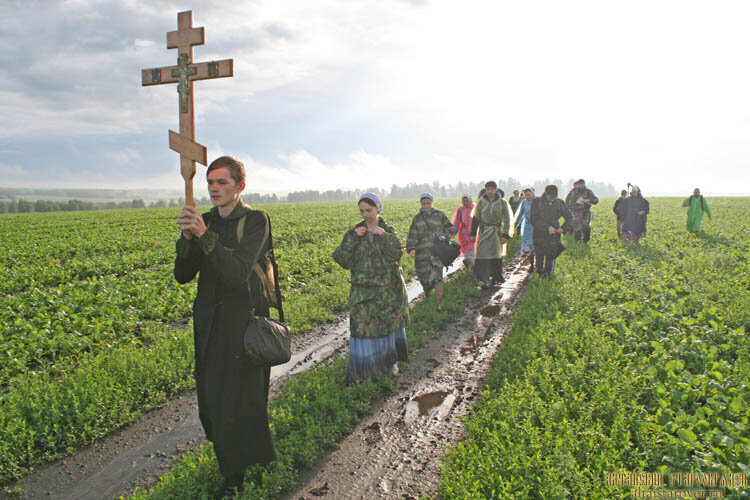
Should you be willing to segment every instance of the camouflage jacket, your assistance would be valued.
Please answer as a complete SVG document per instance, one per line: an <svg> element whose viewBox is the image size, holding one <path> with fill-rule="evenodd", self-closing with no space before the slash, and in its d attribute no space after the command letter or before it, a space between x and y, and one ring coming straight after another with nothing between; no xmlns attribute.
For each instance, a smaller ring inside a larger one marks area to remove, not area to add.
<svg viewBox="0 0 750 500"><path fill-rule="evenodd" d="M456 229L448 218L445 213L437 209L433 208L430 214L421 211L415 215L412 221L407 238L406 251L416 250L416 259L421 260L430 258L432 254L432 249L433 241L435 236L445 236L449 237L455 233Z"/></svg>
<svg viewBox="0 0 750 500"><path fill-rule="evenodd" d="M406 325L409 319L407 294L400 265L400 260L403 253L401 243L394 230L379 217L379 224L386 232L380 235L373 235L369 233L364 236L358 236L354 229L367 225L364 220L346 233L341 243L334 251L332 257L343 268L351 271L351 287L349 299L351 335L358 338L377 338L389 335L402 325Z"/></svg>

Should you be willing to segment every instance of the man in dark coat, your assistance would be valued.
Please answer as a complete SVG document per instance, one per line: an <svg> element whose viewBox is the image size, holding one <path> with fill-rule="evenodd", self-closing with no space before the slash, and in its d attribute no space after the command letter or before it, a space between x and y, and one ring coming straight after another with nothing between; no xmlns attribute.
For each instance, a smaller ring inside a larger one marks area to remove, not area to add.
<svg viewBox="0 0 750 500"><path fill-rule="evenodd" d="M617 234L619 238L623 237L622 231L623 221L622 217L619 212L619 207L623 201L627 198L627 190L622 190L619 198L615 202L613 207L613 211L616 215L617 219Z"/></svg>
<svg viewBox="0 0 750 500"><path fill-rule="evenodd" d="M590 240L591 227L590 229L591 219L591 206L598 203L598 199L594 193L586 187L584 179L579 179L574 184L573 188L566 197L566 204L570 211L573 217L572 228L575 239L579 240L583 237L584 243Z"/></svg>
<svg viewBox="0 0 750 500"><path fill-rule="evenodd" d="M629 243L637 245L640 239L646 237L647 217L649 210L649 203L642 195L639 186L631 186L631 190L630 197L626 198L618 207L618 214L623 218L623 232Z"/></svg>
<svg viewBox="0 0 750 500"><path fill-rule="evenodd" d="M549 277L553 269L555 257L555 247L560 244L560 235L569 230L572 220L572 215L566 204L557 197L558 189L556 185L547 185L542 196L536 197L532 203L530 219L533 227L533 240L536 257L535 267L540 275ZM562 216L564 224L560 225L559 220Z"/></svg>
<svg viewBox="0 0 750 500"><path fill-rule="evenodd" d="M267 407L270 367L254 366L244 354L244 333L253 309L256 315L269 316L269 301L258 274L252 271L256 263L266 266L271 256L270 221L263 212L252 209L240 201L240 194L245 186L245 173L243 163L231 157L220 157L210 165L207 172L209 192L214 206L211 211L201 215L193 206L185 206L177 220L183 236L178 240L174 272L177 282L188 283L199 273L197 296L194 303L195 374L200 418L208 440L212 442L227 489L241 486L245 470L249 464L270 462L276 458L268 423Z"/></svg>

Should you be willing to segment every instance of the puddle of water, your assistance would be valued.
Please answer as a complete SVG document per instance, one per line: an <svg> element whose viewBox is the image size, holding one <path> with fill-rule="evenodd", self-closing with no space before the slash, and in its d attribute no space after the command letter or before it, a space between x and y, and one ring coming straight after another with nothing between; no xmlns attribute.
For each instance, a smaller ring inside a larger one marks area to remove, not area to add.
<svg viewBox="0 0 750 500"><path fill-rule="evenodd" d="M416 421L419 416L427 415L433 413L440 419L445 418L449 412L455 400L455 395L447 391L439 391L425 394L408 401L404 418L407 423L412 423Z"/></svg>
<svg viewBox="0 0 750 500"><path fill-rule="evenodd" d="M419 281L414 281L411 285L407 286L408 301L411 302L420 295L424 291ZM444 281L449 276L464 268L462 258L457 258L447 271L444 270Z"/></svg>
<svg viewBox="0 0 750 500"><path fill-rule="evenodd" d="M473 335L473 336L469 338L466 342L467 345L459 348L460 355L464 356L475 352L477 348L478 344L478 339L477 335Z"/></svg>
<svg viewBox="0 0 750 500"><path fill-rule="evenodd" d="M497 316L502 308L499 305L495 304L491 304L482 308L480 312L481 315L487 317L493 316Z"/></svg>

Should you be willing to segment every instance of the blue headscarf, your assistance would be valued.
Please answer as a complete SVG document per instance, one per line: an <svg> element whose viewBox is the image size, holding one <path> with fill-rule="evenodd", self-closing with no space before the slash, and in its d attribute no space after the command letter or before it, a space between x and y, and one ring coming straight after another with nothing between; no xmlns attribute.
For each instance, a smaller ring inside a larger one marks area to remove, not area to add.
<svg viewBox="0 0 750 500"><path fill-rule="evenodd" d="M370 192L365 192L367 193L364 193L360 196L359 201L360 202L364 199L370 200L374 203L378 210L378 212L382 212L383 208L378 196L374 193Z"/></svg>

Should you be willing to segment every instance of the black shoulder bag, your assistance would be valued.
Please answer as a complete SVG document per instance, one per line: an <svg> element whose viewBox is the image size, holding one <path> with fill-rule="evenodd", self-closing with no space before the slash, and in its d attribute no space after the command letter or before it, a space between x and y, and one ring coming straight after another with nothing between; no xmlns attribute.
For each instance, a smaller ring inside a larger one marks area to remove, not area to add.
<svg viewBox="0 0 750 500"><path fill-rule="evenodd" d="M274 255L270 220L265 212L261 212L266 220L266 231L262 240L269 239L269 249L266 256L264 269L260 262L256 262L253 267L253 271L259 279L268 303L279 311L279 321L262 316L256 316L253 309L244 336L244 348L245 354L253 364L264 366L275 366L288 362L291 357L291 329L284 323L284 315L278 277L278 268ZM238 221L237 232L238 242L242 239L245 215Z"/></svg>

